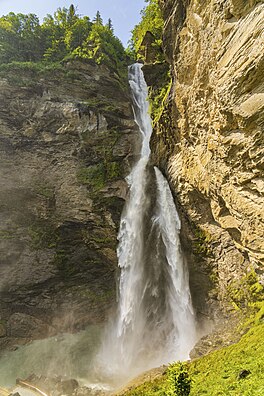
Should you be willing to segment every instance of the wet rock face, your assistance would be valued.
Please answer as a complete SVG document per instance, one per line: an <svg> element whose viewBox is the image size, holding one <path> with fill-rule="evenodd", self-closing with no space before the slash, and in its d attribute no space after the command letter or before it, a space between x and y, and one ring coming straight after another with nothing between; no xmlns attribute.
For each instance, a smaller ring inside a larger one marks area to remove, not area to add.
<svg viewBox="0 0 264 396"><path fill-rule="evenodd" d="M133 154L132 150L137 132L134 124L127 86L118 76L102 66L92 64L72 63L64 65L63 69L39 72L35 70L9 70L0 79L0 246L0 341L5 343L54 334L59 331L79 330L89 323L102 322L115 298L116 239L118 223L126 194L126 184L124 180Z"/></svg>
<svg viewBox="0 0 264 396"><path fill-rule="evenodd" d="M207 255L205 269L212 267L219 283L218 298L223 299L228 286L234 279L243 275L249 267L253 267L261 274L263 270L264 249L263 240L263 205L264 183L263 179L264 73L263 33L264 5L262 1L225 0L217 1L171 1L161 2L165 19L164 48L172 70L173 78L169 115L173 124L173 133L162 133L162 119L155 132L152 143L155 159L167 172L183 210L183 230L189 237L188 255L192 247L198 244L203 249L201 240L205 238L211 254ZM204 234L196 236L193 230L197 227ZM170 153L164 164L164 152ZM200 268L194 263L194 272Z"/></svg>

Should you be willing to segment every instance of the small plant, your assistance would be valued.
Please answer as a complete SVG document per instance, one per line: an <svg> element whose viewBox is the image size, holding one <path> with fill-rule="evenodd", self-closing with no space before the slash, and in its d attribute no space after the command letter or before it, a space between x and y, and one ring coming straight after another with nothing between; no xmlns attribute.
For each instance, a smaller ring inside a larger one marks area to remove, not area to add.
<svg viewBox="0 0 264 396"><path fill-rule="evenodd" d="M243 278L234 281L229 285L228 290L229 297L234 308L238 310L242 308L246 308L250 306L250 304L260 301L264 301L264 290L263 286L259 281L258 275L255 272L253 268L251 271L246 274Z"/></svg>
<svg viewBox="0 0 264 396"><path fill-rule="evenodd" d="M192 381L189 374L188 368L188 364L185 362L178 362L171 364L168 368L168 377L167 381L168 383L168 387L166 390L166 395L169 396L187 396L190 394L191 388L191 383Z"/></svg>

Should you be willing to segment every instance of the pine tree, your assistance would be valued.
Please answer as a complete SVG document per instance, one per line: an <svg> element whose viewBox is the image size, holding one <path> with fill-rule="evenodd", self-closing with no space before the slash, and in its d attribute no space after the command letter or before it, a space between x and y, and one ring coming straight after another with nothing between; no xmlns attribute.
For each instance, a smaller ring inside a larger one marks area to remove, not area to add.
<svg viewBox="0 0 264 396"><path fill-rule="evenodd" d="M76 10L73 4L71 4L69 8L68 15L68 22L71 24L72 23L75 18L76 20Z"/></svg>
<svg viewBox="0 0 264 396"><path fill-rule="evenodd" d="M114 31L112 21L109 17L107 24L106 23L106 27L113 33Z"/></svg>
<svg viewBox="0 0 264 396"><path fill-rule="evenodd" d="M103 25L103 20L99 11L97 11L96 15L93 21L96 25Z"/></svg>

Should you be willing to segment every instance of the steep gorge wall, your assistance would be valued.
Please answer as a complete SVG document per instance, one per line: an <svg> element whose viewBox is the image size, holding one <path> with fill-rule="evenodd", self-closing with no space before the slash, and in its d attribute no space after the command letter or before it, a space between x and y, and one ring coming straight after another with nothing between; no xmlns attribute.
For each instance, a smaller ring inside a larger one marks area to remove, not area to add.
<svg viewBox="0 0 264 396"><path fill-rule="evenodd" d="M152 141L153 159L167 174L182 209L183 227L186 242L184 248L191 264L190 269L193 292L198 310L202 310L203 300L209 299L225 306L228 290L252 268L263 278L264 243L263 238L264 209L263 150L264 115L264 5L262 1L224 0L203 1L199 0L160 0L165 22L163 42L166 59L171 66L172 86L159 121L156 125Z"/></svg>
<svg viewBox="0 0 264 396"><path fill-rule="evenodd" d="M116 239L120 216L126 192L125 176L133 153L136 131L126 81L113 72L90 61L66 63L62 66L41 70L36 66L11 65L1 70L0 87L0 254L0 346L24 342L34 338L55 334L61 331L74 331L83 328L87 325L101 323L115 299Z"/></svg>

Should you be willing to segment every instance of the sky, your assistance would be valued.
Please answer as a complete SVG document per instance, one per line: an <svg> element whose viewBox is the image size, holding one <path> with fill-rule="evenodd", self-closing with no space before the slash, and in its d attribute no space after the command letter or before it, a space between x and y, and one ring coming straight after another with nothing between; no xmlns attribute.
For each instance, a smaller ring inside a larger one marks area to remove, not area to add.
<svg viewBox="0 0 264 396"><path fill-rule="evenodd" d="M86 15L93 19L98 9L99 10L104 21L105 24L110 17L113 23L115 35L123 42L124 46L127 46L127 42L130 37L130 33L133 28L140 20L140 12L146 4L144 0L73 0L69 1L65 0L0 0L0 16L8 14L10 12L27 14L28 13L36 14L41 19L47 14L53 14L56 9L60 7L68 7L73 3L77 8L77 13L83 16Z"/></svg>

